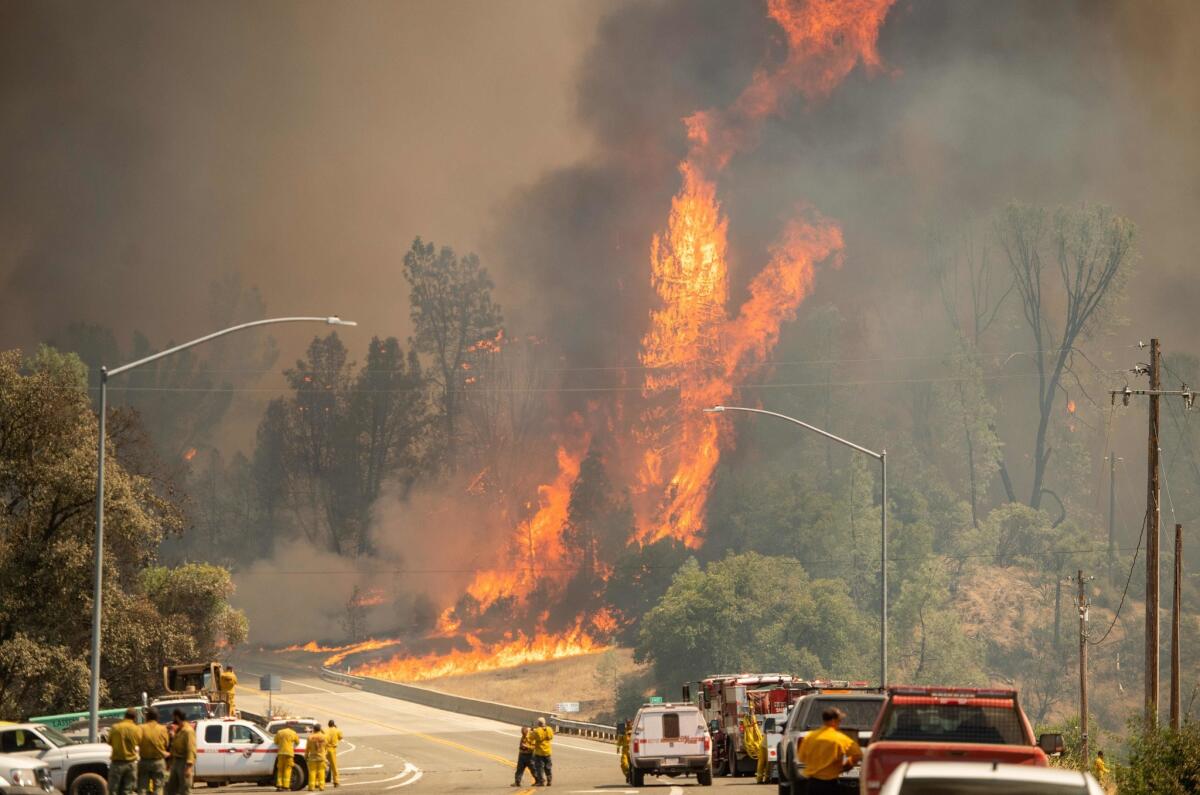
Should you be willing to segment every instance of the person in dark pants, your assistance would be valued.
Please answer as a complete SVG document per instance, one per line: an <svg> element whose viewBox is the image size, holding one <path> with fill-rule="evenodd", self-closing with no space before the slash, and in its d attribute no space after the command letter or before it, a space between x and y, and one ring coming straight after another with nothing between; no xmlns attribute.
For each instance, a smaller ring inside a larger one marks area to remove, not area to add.
<svg viewBox="0 0 1200 795"><path fill-rule="evenodd" d="M514 781L514 786L521 787L524 773L528 769L533 776L533 749L534 745L530 727L522 726Z"/></svg>
<svg viewBox="0 0 1200 795"><path fill-rule="evenodd" d="M110 729L108 742L112 747L112 752L108 775L108 791L114 795L132 795L136 787L136 767L138 760L138 748L141 738L141 728L136 724L137 712L131 707L125 711L124 718Z"/></svg>
<svg viewBox="0 0 1200 795"><path fill-rule="evenodd" d="M158 723L158 712L153 707L146 709L145 722L141 728L141 739L139 745L139 760L137 766L137 795L148 795L151 791L157 795L162 795L166 776L165 760L170 742L170 738L167 728Z"/></svg>
<svg viewBox="0 0 1200 795"><path fill-rule="evenodd" d="M535 778L535 786L551 786L553 773L552 768L552 749L551 745L554 734L553 729L547 725L545 717L538 717L537 726L530 733L533 740L533 770Z"/></svg>
<svg viewBox="0 0 1200 795"><path fill-rule="evenodd" d="M863 754L857 741L840 732L839 726L846 713L832 707L822 712L823 726L805 736L798 749L799 760L805 767L805 791L810 795L835 795L839 794L838 777L862 760Z"/></svg>
<svg viewBox="0 0 1200 795"><path fill-rule="evenodd" d="M191 795L196 757L196 739L194 730L181 710L177 709L172 712L174 732L169 749L171 762L169 775L164 790L165 795Z"/></svg>

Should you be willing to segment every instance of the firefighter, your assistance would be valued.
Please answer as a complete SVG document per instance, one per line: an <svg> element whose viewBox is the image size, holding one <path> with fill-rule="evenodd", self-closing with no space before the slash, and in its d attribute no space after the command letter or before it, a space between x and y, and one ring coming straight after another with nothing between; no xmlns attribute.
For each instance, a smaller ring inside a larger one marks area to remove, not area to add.
<svg viewBox="0 0 1200 795"><path fill-rule="evenodd" d="M293 729L285 725L274 735L273 740L278 749L277 754L275 790L280 791L290 790L292 773L294 765L295 746L299 741L299 737Z"/></svg>
<svg viewBox="0 0 1200 795"><path fill-rule="evenodd" d="M114 795L130 795L135 789L138 746L141 739L141 731L136 722L137 714L135 709L131 708L125 711L123 719L109 730L108 743L112 746L111 759L108 774L108 791Z"/></svg>
<svg viewBox="0 0 1200 795"><path fill-rule="evenodd" d="M625 720L624 731L618 738L618 752L620 759L620 764L623 775L627 783L630 782L631 761L630 758L630 748L632 728L632 720Z"/></svg>
<svg viewBox="0 0 1200 795"><path fill-rule="evenodd" d="M232 665L220 673L218 684L219 691L227 695L228 717L236 717L235 698L235 690L238 680Z"/></svg>
<svg viewBox="0 0 1200 795"><path fill-rule="evenodd" d="M336 725L334 719L328 721L328 731L325 731L327 747L327 757L332 783L335 788L340 786L340 779L337 762L337 747L343 738L343 734Z"/></svg>
<svg viewBox="0 0 1200 795"><path fill-rule="evenodd" d="M832 707L822 711L823 726L805 736L798 749L799 760L805 769L809 795L836 795L838 791L838 777L862 760L863 753L857 741L840 732L839 726L846 713Z"/></svg>
<svg viewBox="0 0 1200 795"><path fill-rule="evenodd" d="M763 745L762 733L754 716L753 709L749 714L742 716L742 732L744 749L747 756L756 761L756 772L759 768L760 749ZM731 767L736 770L736 758L731 763Z"/></svg>
<svg viewBox="0 0 1200 795"><path fill-rule="evenodd" d="M325 770L327 747L327 739L322 727L318 724L312 733L308 735L305 756L308 768L308 791L318 790L323 792L325 788Z"/></svg>
<svg viewBox="0 0 1200 795"><path fill-rule="evenodd" d="M519 744L517 761L514 780L514 786L521 787L524 773L527 769L536 777L533 766L533 755L534 741L531 728L527 726L522 726Z"/></svg>
<svg viewBox="0 0 1200 795"><path fill-rule="evenodd" d="M1104 756L1104 752L1101 749L1097 754L1092 766L1092 771L1093 775L1102 785L1106 783L1109 775L1109 770Z"/></svg>
<svg viewBox="0 0 1200 795"><path fill-rule="evenodd" d="M165 786L165 795L190 795L193 779L196 756L196 739L193 727L185 718L184 713L177 708L172 714L174 730L173 736L169 747L171 759L170 773Z"/></svg>
<svg viewBox="0 0 1200 795"><path fill-rule="evenodd" d="M767 733L760 729L758 733L759 739L756 773L756 783L761 784L769 783L769 759L768 740Z"/></svg>
<svg viewBox="0 0 1200 795"><path fill-rule="evenodd" d="M141 728L141 738L139 744L139 761L137 765L137 791L139 795L146 795L151 791L157 795L162 795L166 771L165 759L167 754L170 738L167 728L159 723L157 710L152 707L146 710L145 721Z"/></svg>
<svg viewBox="0 0 1200 795"><path fill-rule="evenodd" d="M538 717L536 726L531 733L534 741L533 760L533 768L535 779L535 786L552 786L552 751L551 744L554 734L553 729L547 725L545 717Z"/></svg>

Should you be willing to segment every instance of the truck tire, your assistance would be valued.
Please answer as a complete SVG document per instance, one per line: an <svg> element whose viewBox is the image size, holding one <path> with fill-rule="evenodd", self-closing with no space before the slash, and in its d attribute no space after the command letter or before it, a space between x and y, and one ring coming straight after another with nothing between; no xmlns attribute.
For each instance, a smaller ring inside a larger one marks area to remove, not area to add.
<svg viewBox="0 0 1200 795"><path fill-rule="evenodd" d="M713 773L711 767L702 770L697 773L697 782L702 786L712 786L713 782Z"/></svg>
<svg viewBox="0 0 1200 795"><path fill-rule="evenodd" d="M640 788L644 786L644 782L645 772L635 768L630 771L632 786L636 788Z"/></svg>
<svg viewBox="0 0 1200 795"><path fill-rule="evenodd" d="M82 773L75 777L68 788L69 795L107 795L108 791L107 779L96 773Z"/></svg>
<svg viewBox="0 0 1200 795"><path fill-rule="evenodd" d="M290 786L290 790L294 792L305 789L308 781L308 771L305 763L298 761L294 765L291 776Z"/></svg>
<svg viewBox="0 0 1200 795"><path fill-rule="evenodd" d="M726 759L727 775L737 777L740 773L738 765L736 750L732 738L726 740Z"/></svg>
<svg viewBox="0 0 1200 795"><path fill-rule="evenodd" d="M792 795L791 783L781 777L778 783L778 795Z"/></svg>

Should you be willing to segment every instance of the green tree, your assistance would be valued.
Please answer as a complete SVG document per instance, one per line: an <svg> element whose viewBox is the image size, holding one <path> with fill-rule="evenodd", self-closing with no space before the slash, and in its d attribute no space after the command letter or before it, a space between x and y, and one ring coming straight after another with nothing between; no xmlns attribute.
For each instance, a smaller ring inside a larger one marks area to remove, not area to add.
<svg viewBox="0 0 1200 795"><path fill-rule="evenodd" d="M418 236L404 257L403 272L410 289L410 310L414 331L413 348L433 358L432 376L441 391L439 411L448 463L452 469L456 466L457 423L465 374L463 367L471 346L493 339L498 333L502 320L500 308L492 299L493 281L474 253L459 257L449 246L436 250L432 243L425 244Z"/></svg>
<svg viewBox="0 0 1200 795"><path fill-rule="evenodd" d="M715 671L742 670L784 670L812 677L856 678L865 675L874 661L861 650L872 647L873 632L840 580L811 579L794 559L746 553L711 563L704 569L693 559L683 565L659 604L642 619L634 660L652 663L655 678L661 687L672 687Z"/></svg>
<svg viewBox="0 0 1200 795"><path fill-rule="evenodd" d="M627 500L614 492L599 451L594 443L581 463L579 474L571 488L567 520L561 534L568 557L576 569L567 588L569 596L585 597L592 601L599 596L604 586L604 576L610 565L619 555L634 529L633 513Z"/></svg>
<svg viewBox="0 0 1200 795"><path fill-rule="evenodd" d="M87 686L87 654L90 641L97 424L78 364L44 351L25 364L17 350L0 353L0 508L0 634L0 713L11 715L80 709ZM161 494L150 477L126 469L115 438L109 436L105 491L106 532L103 627L102 690L104 700L131 703L141 691L154 688L163 663L208 658L245 638L245 619L226 602L231 589L227 571L215 568L168 570L153 567L163 537L182 531L183 519L178 505ZM164 595L187 603L175 607ZM154 588L155 577L171 586Z"/></svg>

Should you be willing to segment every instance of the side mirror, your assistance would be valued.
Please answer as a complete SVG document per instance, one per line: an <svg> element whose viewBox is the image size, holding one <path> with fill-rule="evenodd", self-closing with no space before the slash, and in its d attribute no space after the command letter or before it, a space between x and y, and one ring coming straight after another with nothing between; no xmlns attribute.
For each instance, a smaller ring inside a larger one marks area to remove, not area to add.
<svg viewBox="0 0 1200 795"><path fill-rule="evenodd" d="M763 729L764 733L772 733L777 731L775 718L768 718L764 720Z"/></svg>
<svg viewBox="0 0 1200 795"><path fill-rule="evenodd" d="M1062 733L1044 733L1038 737L1038 747L1048 755L1061 755L1065 750L1065 745Z"/></svg>
<svg viewBox="0 0 1200 795"><path fill-rule="evenodd" d="M711 734L715 734L719 732L721 727L720 722L716 719L712 719L709 723L709 730Z"/></svg>

